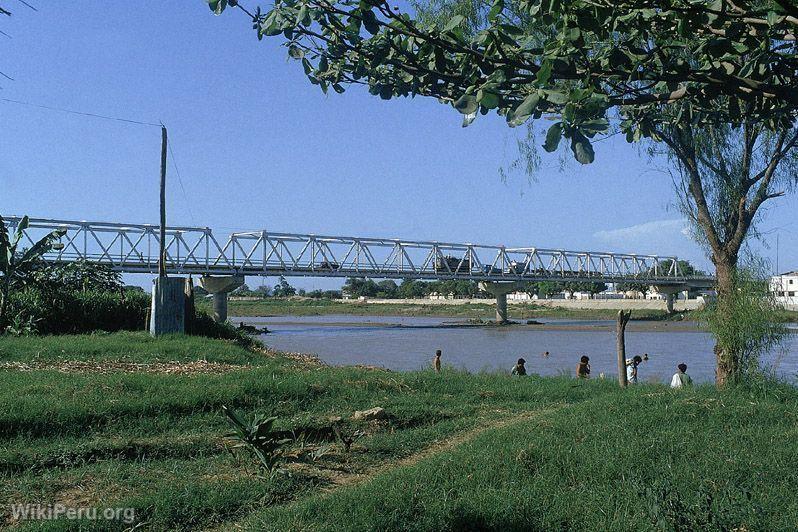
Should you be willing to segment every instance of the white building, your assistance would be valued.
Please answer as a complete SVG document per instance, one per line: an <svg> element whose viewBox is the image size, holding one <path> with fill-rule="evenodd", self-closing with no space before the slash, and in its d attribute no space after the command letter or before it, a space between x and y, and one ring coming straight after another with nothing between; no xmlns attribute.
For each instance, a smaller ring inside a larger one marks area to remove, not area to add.
<svg viewBox="0 0 798 532"><path fill-rule="evenodd" d="M774 293L777 303L781 304L790 309L798 309L798 270L789 272L771 277L770 290Z"/></svg>

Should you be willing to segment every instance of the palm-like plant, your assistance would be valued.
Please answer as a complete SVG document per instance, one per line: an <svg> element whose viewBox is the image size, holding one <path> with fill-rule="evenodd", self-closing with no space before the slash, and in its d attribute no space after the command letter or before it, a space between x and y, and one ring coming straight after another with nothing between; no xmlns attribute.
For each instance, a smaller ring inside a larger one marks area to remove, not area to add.
<svg viewBox="0 0 798 532"><path fill-rule="evenodd" d="M14 232L10 238L4 219L0 215L0 273L2 277L0 281L0 333L4 330L7 320L7 310L10 291L13 281L20 278L46 253L51 250L55 241L65 234L65 230L59 229L51 232L36 242L29 248L19 249L25 231L29 226L29 219L26 215L21 219Z"/></svg>
<svg viewBox="0 0 798 532"><path fill-rule="evenodd" d="M293 440L279 437L278 433L272 430L273 423L277 420L277 417L270 417L260 414L248 419L240 415L231 407L223 406L223 410L231 424L233 431L227 435L235 442L233 448L244 448L249 450L257 459L263 469L272 477L281 471L280 467L284 459L283 448Z"/></svg>

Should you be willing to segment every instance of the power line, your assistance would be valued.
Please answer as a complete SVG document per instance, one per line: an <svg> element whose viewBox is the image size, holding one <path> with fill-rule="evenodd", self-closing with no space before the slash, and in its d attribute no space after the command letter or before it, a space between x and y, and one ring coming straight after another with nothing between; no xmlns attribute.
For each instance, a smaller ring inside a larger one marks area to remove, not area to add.
<svg viewBox="0 0 798 532"><path fill-rule="evenodd" d="M178 180L184 199L186 202L187 208L193 225L197 225L191 208L191 204L187 196L184 186L177 164L177 162L172 149L173 140L168 143L168 148L171 160L177 176Z"/></svg>
<svg viewBox="0 0 798 532"><path fill-rule="evenodd" d="M40 108L48 110L62 112L71 114L116 121L140 125L149 126L161 127L161 123L154 123L98 114L73 110L28 102L5 98L0 98L0 102L10 103Z"/></svg>
<svg viewBox="0 0 798 532"><path fill-rule="evenodd" d="M29 8L34 11L38 11L38 9L24 0L17 0L21 3Z"/></svg>

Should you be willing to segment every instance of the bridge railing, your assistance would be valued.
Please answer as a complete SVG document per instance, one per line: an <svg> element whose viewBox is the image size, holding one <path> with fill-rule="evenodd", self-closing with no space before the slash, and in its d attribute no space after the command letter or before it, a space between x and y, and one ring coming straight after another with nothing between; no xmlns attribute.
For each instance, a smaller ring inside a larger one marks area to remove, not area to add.
<svg viewBox="0 0 798 532"><path fill-rule="evenodd" d="M425 279L459 279L493 281L556 280L639 281L673 283L685 280L676 257L666 256L574 251L528 247L524 248L444 242L284 233L266 231L236 232L220 242L208 227L168 227L166 233L166 263L169 272L217 275L243 274L247 275L326 276L337 277L360 276ZM118 271L136 273L157 271L159 248L159 227L155 225L38 219L31 219L25 238L30 245L46 233L60 227L66 231L59 244L45 259L52 262L89 261L105 264ZM7 220L13 229L21 219L13 217Z"/></svg>

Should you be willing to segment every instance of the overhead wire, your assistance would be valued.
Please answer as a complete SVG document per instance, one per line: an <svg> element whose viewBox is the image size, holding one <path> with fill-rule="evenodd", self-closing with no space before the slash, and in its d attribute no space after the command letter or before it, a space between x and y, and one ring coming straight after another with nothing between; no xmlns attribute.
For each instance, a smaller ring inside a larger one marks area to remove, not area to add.
<svg viewBox="0 0 798 532"><path fill-rule="evenodd" d="M148 126L161 127L160 123L147 122L130 119L99 114L79 111L41 104L32 103L8 98L0 98L0 102L29 106L76 115L118 121L128 123Z"/></svg>
<svg viewBox="0 0 798 532"><path fill-rule="evenodd" d="M189 215L191 219L192 225L196 225L196 221L191 207L191 203L188 198L182 179L173 150L172 146L173 142L168 142L167 145L169 151L169 155L176 174L178 179L178 182L182 192L184 200L186 203Z"/></svg>
<svg viewBox="0 0 798 532"><path fill-rule="evenodd" d="M137 125L157 127L166 127L161 123L149 122L95 113L80 111L53 106L23 101L7 98L0 98L0 102L29 106L52 111L61 112L74 115L108 120ZM191 206L177 163L172 146L173 141L167 143L169 154L188 211L192 224L196 225L196 221ZM1 71L0 75L6 76Z"/></svg>

